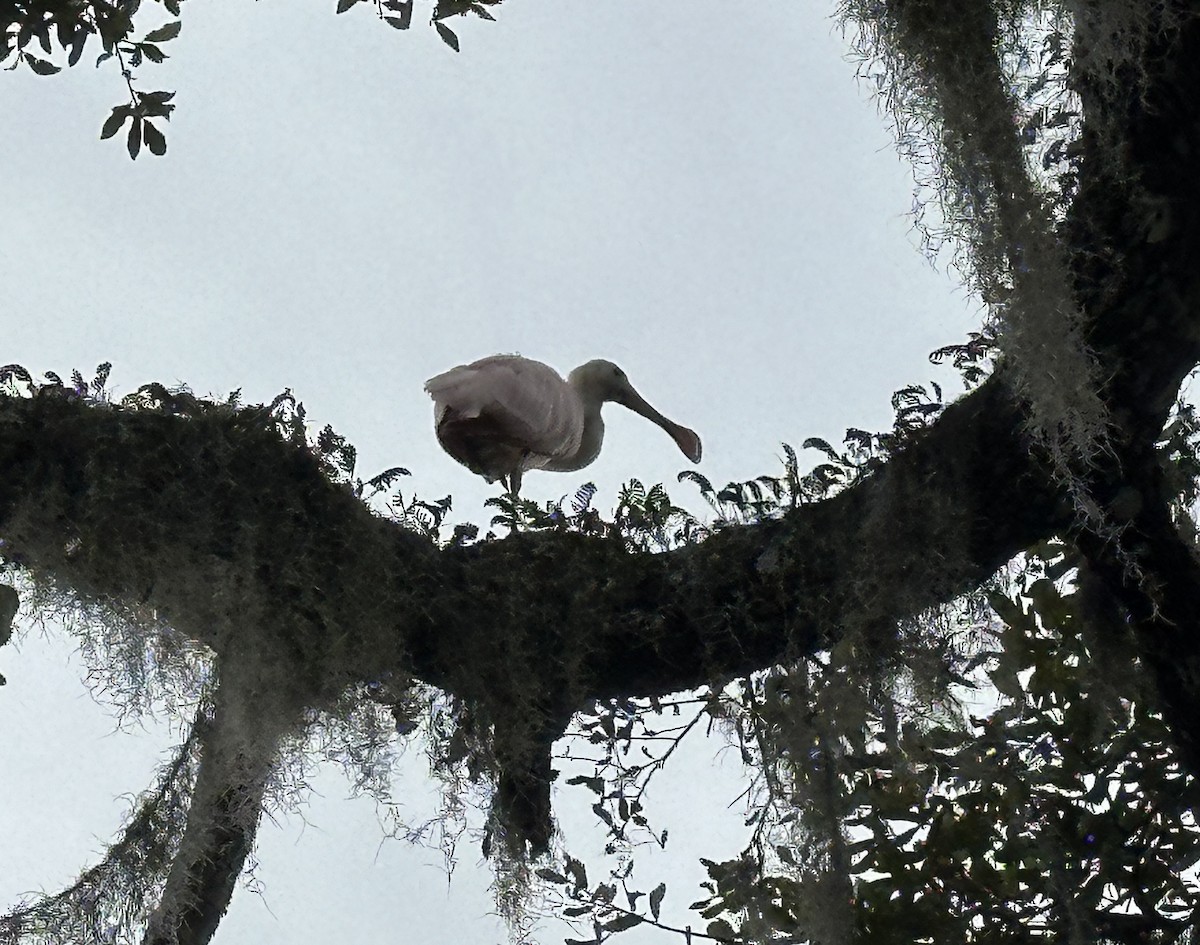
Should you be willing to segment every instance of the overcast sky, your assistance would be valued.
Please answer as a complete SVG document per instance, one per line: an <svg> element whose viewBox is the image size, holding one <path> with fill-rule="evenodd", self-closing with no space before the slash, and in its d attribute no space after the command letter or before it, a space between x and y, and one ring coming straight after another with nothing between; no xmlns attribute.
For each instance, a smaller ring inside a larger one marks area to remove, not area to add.
<svg viewBox="0 0 1200 945"><path fill-rule="evenodd" d="M451 366L496 352L518 352L565 370L596 356L618 361L651 403L704 438L702 472L717 484L778 471L779 442L890 426L889 394L907 383L952 379L925 359L933 347L962 340L978 319L975 307L950 277L926 264L910 231L911 175L895 156L885 122L858 84L830 8L817 4L732 5L705 0L560 5L511 0L496 10L499 22L455 20L464 51L455 55L420 21L406 34L379 24L366 3L335 17L332 3L188 3L167 65L139 70L143 88L178 89L166 158L129 161L122 142L96 139L123 86L113 69L92 69L96 49L76 69L43 79L24 70L0 75L0 289L0 360L64 374L111 360L118 397L151 380L261 402L291 387L317 425L330 423L359 447L360 475L403 464L415 474L403 486L431 499L454 495L454 520L485 521L482 499L496 493L437 449L423 380ZM57 890L97 858L177 735L165 722L122 728L86 688L71 639L51 625L0 651L0 791L0 906L33 889ZM487 942L502 940L477 848L466 847L449 885L436 854L382 839L373 802L347 799L347 780L325 771L308 807L259 833L261 899L240 888L216 943ZM714 741L693 746L655 791L674 857L638 867L646 887L668 880L667 912L698 898L695 856L726 857L739 849L738 815L720 813L742 787L737 762ZM523 492L544 501L595 480L605 511L623 480L667 483L677 501L700 511L693 487L674 483L686 461L659 429L612 406L602 457L580 474L530 473ZM435 807L416 752L393 789L414 820ZM591 856L599 847L583 797L562 796L569 848ZM561 941L561 929L546 925L543 942Z"/></svg>

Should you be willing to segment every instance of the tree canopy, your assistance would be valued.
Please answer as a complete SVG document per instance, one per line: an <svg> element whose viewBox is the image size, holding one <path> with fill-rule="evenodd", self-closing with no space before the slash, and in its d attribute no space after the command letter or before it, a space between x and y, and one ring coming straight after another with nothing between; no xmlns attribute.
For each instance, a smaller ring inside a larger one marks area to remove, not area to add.
<svg viewBox="0 0 1200 945"><path fill-rule="evenodd" d="M1200 20L1188 3L964 1L952 7L929 0L854 0L839 11L924 188L927 239L954 241L958 268L987 305L987 323L967 342L935 353L958 364L971 390L949 406L921 388L898 392L893 431L849 431L843 449L810 440L821 461L804 473L791 450L783 472L719 489L692 474L714 517L704 522L677 507L662 489L630 484L607 521L584 489L567 509L496 500L507 535L443 528L447 507L396 492L403 469L359 480L352 446L331 430L307 440L302 407L284 395L268 406L209 401L155 384L113 403L103 365L94 378L38 379L16 364L0 371L0 551L7 576L34 608L74 608L131 702L169 692L194 715L190 733L103 861L62 894L19 905L0 921L0 941L101 941L114 929L150 944L212 939L249 854L262 808L287 787L289 765L320 746L350 754L367 782L386 770L392 740L422 732L449 793L485 784L492 801L484 848L502 874L501 897L518 933L531 886L540 883L593 942L660 919L665 884L638 890L629 870L591 883L581 862L553 851L553 745L565 737L596 748L592 771L567 783L594 794L615 846L655 832L640 794L662 759L632 751L684 711L724 724L756 776L752 842L738 860L708 863L711 895L694 906L719 941L1192 941L1196 904L1195 776L1200 765L1200 646L1194 640L1200 589L1192 511L1197 492L1197 422L1180 389L1200 361L1198 322ZM5 13L6 60L48 75L55 50L75 65L92 36L117 62L131 98L103 124L104 137L126 126L130 155L166 150L156 119L170 117L170 92L139 92L132 73L180 30L177 19L134 40L137 4L48 2ZM431 22L455 50L452 15L492 16L493 3L438 3ZM407 28L412 2L385 0L374 9L388 26ZM984 686L995 707L977 715L966 694ZM0 597L1 633L11 620L11 590ZM389 515L371 500L392 495Z"/></svg>

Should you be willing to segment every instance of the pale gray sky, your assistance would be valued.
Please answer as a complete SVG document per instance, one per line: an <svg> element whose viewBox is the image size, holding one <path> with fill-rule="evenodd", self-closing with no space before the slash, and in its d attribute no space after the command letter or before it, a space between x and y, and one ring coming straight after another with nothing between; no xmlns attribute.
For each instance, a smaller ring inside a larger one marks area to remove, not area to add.
<svg viewBox="0 0 1200 945"><path fill-rule="evenodd" d="M142 69L143 87L178 89L166 158L129 161L121 141L98 142L98 128L122 92L118 75L89 63L47 79L22 71L0 75L0 156L2 361L64 373L110 359L118 396L152 380L260 402L291 386L317 424L331 423L358 446L362 475L399 463L415 473L405 484L430 499L453 493L456 519L483 522L489 487L437 450L423 380L453 365L496 352L519 352L564 370L596 356L618 361L654 405L704 438L702 472L716 483L778 471L779 442L889 426L891 391L936 376L924 356L975 327L976 309L948 276L927 266L910 232L911 176L895 157L884 121L856 83L829 5L776 3L743 8L704 0L555 5L512 0L496 10L499 22L455 21L464 52L455 56L423 23L402 35L375 21L366 3L337 18L330 3L223 2L184 5L184 27L166 66ZM0 906L27 890L59 888L97 857L174 736L165 726L123 732L87 692L69 639L51 629L0 651L8 686L0 690ZM467 848L448 888L435 854L385 842L370 800L346 801L346 780L328 771L306 812L260 832L262 900L239 890L217 943L364 941L487 942L501 940L476 848ZM713 743L696 746L655 792L675 857L638 868L647 888L668 879L668 910L697 899L695 856L726 856L737 850L737 816L716 814L739 791L739 766ZM693 489L673 483L686 462L657 428L611 407L604 453L581 474L530 473L524 493L554 499L593 479L605 510L626 478L667 483L678 502L698 508ZM578 853L598 849L585 799L563 793L570 848ZM394 787L415 817L434 808L416 757Z"/></svg>

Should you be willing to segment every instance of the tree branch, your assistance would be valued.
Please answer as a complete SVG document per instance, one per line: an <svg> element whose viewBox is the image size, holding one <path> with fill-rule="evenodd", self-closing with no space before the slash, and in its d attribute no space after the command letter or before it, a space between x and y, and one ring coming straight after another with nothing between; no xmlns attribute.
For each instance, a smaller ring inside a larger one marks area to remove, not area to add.
<svg viewBox="0 0 1200 945"><path fill-rule="evenodd" d="M215 690L212 719L199 718L197 724L200 741L199 765L188 811L187 824L158 905L151 916L142 945L207 945L226 912L256 835L269 776L276 762L279 740L288 731L299 727L304 715L287 680L269 667L255 667L254 657L226 658Z"/></svg>
<svg viewBox="0 0 1200 945"><path fill-rule="evenodd" d="M932 429L879 472L832 500L794 510L783 520L723 530L700 545L663 555L629 554L616 542L570 534L537 533L445 552L371 514L344 489L328 482L305 450L227 410L184 419L147 412L97 409L56 397L0 400L0 534L33 574L68 586L87 596L135 603L223 655L236 642L241 652L265 651L286 664L311 705L337 694L350 682L407 672L468 699L503 699L534 676L563 710L597 697L671 692L733 677L815 651L851 628L887 634L892 623L975 587L1014 554L1071 521L1020 434L1022 416L998 377L947 410Z"/></svg>

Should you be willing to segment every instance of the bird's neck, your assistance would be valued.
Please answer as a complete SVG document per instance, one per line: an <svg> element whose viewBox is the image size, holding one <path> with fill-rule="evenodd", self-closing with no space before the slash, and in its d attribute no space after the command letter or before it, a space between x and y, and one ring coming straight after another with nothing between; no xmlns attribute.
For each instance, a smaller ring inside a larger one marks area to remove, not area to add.
<svg viewBox="0 0 1200 945"><path fill-rule="evenodd" d="M581 411L582 425L578 448L573 454L557 456L541 464L541 468L557 471L575 471L588 465L596 458L601 449L604 432L604 424L601 416L602 398L594 396L572 376L570 383L578 402Z"/></svg>
<svg viewBox="0 0 1200 945"><path fill-rule="evenodd" d="M584 399L583 420L583 427L579 450L574 462L578 464L573 468L581 468L591 463L597 456L601 449L604 433L604 424L601 412L602 401Z"/></svg>

